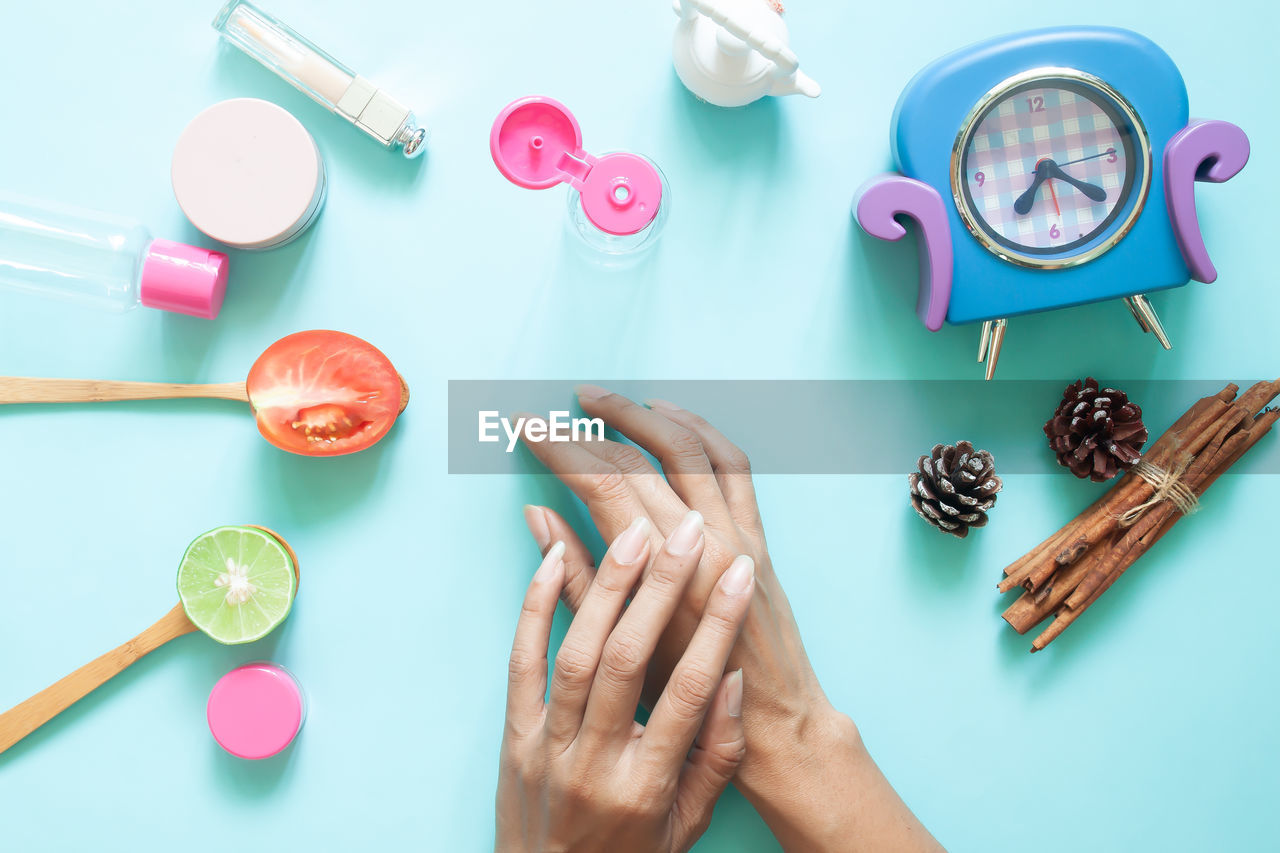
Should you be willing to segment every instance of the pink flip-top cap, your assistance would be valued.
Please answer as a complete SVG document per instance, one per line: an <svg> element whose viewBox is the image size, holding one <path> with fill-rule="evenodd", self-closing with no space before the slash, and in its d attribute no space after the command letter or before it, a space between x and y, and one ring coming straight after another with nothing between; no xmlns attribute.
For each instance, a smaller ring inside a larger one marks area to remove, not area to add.
<svg viewBox="0 0 1280 853"><path fill-rule="evenodd" d="M498 116L491 130L490 147L494 163L505 178L520 186L533 189L547 189L564 181L579 191L585 216L600 230L613 235L635 234L649 225L657 214L662 200L662 182L657 170L645 158L629 153L615 153L596 157L583 150L580 127L572 113L560 102L546 96L530 96L511 102Z"/></svg>
<svg viewBox="0 0 1280 853"><path fill-rule="evenodd" d="M229 259L224 253L184 244L156 238L149 247L143 266L140 282L140 301L147 306L214 320L220 310L224 299L228 273Z"/></svg>
<svg viewBox="0 0 1280 853"><path fill-rule="evenodd" d="M264 759L276 755L287 747L297 735L305 719L305 702L298 684L290 674L280 666L266 662L257 662L241 666L227 673L215 684L207 702L207 721L215 740L229 753L244 759Z"/></svg>

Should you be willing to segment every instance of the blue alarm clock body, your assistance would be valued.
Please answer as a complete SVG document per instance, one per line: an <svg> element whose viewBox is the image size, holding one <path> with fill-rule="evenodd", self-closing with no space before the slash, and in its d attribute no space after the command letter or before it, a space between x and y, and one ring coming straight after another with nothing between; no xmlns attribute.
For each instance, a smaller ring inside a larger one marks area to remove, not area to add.
<svg viewBox="0 0 1280 853"><path fill-rule="evenodd" d="M1188 124L1188 99L1183 79L1170 57L1151 41L1128 30L1094 27L1058 27L990 40L961 50L935 61L912 78L901 96L893 117L891 145L900 173L932 186L948 202L953 198L952 160L959 133L975 104L1001 82L1030 70L1049 67L1075 69L1104 80L1131 104L1150 141L1150 184L1142 210L1126 234L1105 253L1080 265L1054 269L1022 267L995 255L971 235L954 202L946 204L954 255L954 277L946 319L953 324L1001 318L1184 285L1190 274L1175 237L1165 202L1163 151L1167 143ZM1133 192L1118 218L1123 221L1128 208L1143 201ZM1076 252L1109 239L1104 232Z"/></svg>

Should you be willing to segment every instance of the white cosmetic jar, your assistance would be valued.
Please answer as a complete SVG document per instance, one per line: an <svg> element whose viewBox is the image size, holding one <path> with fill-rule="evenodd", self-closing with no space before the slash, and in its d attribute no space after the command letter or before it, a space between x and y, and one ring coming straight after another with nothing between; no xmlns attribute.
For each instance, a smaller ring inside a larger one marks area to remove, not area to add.
<svg viewBox="0 0 1280 853"><path fill-rule="evenodd" d="M183 131L176 144L171 167L171 178L176 200L191 223L207 236L230 247L253 250L280 247L301 235L319 215L326 194L326 176L323 160L313 138L293 115L275 104L260 99L242 98L215 103L196 116Z"/></svg>

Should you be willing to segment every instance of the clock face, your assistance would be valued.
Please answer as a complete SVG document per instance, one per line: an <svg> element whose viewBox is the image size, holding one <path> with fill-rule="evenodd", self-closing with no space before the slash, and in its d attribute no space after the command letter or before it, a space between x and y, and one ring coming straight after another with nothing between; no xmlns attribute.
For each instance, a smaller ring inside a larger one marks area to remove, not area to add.
<svg viewBox="0 0 1280 853"><path fill-rule="evenodd" d="M969 229L986 247L1006 260L1028 266L1051 268L1080 264L1101 255L1122 238L1140 213L1149 184L1150 153L1145 131L1129 104L1101 80L1067 69L1046 69L1010 79L987 95L972 112L960 134L953 164L953 189L957 205Z"/></svg>

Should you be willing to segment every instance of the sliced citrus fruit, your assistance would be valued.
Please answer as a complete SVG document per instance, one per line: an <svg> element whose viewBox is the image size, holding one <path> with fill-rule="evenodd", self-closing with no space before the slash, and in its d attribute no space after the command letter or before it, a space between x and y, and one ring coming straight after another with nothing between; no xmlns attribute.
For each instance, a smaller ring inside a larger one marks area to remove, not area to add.
<svg viewBox="0 0 1280 853"><path fill-rule="evenodd" d="M261 529L245 526L224 526L204 533L190 544L180 563L177 578L178 593L187 616L195 626L217 641L226 644L248 643L263 638L289 615L298 584L297 569L290 553L280 540Z"/></svg>

